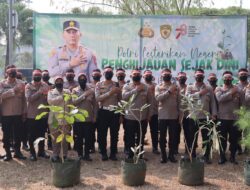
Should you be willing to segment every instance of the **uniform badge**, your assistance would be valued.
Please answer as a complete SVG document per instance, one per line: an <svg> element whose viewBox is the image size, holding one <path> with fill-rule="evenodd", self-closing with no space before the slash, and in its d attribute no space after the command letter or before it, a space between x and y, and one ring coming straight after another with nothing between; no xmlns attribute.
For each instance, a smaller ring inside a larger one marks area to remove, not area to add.
<svg viewBox="0 0 250 190"><path fill-rule="evenodd" d="M171 25L161 25L160 28L160 33L162 38L166 39L170 36L172 29Z"/></svg>

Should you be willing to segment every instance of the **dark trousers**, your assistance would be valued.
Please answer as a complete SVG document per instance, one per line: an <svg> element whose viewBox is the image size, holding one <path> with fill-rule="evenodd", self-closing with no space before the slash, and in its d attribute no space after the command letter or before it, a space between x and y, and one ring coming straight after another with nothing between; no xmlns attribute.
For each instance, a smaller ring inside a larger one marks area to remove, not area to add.
<svg viewBox="0 0 250 190"><path fill-rule="evenodd" d="M28 139L28 132L27 121L28 120L24 121L21 123L22 127L21 142L24 144L22 145L27 145Z"/></svg>
<svg viewBox="0 0 250 190"><path fill-rule="evenodd" d="M185 148L191 147L190 142L190 134L189 119L187 118L183 118L182 125L182 126L184 133L184 140L186 144Z"/></svg>
<svg viewBox="0 0 250 190"><path fill-rule="evenodd" d="M153 115L153 117L152 115L149 123L150 129L151 138L152 142L152 146L153 150L157 150L158 148L158 141L159 143L158 134L158 115Z"/></svg>
<svg viewBox="0 0 250 190"><path fill-rule="evenodd" d="M108 127L110 130L110 144L111 154L116 154L117 150L118 139L119 125L119 114L116 114L112 111L111 111L100 109L98 115L99 118L98 123L98 141L101 152L101 154L107 154L107 137Z"/></svg>
<svg viewBox="0 0 250 190"><path fill-rule="evenodd" d="M160 147L162 155L166 155L166 151L167 135L167 130L168 132L168 139L169 155L173 155L174 153L174 149L176 146L177 142L175 138L177 132L176 128L178 124L178 120L177 119L173 119L161 120L160 118L159 122L160 138Z"/></svg>
<svg viewBox="0 0 250 190"><path fill-rule="evenodd" d="M86 156L87 154L88 156L91 145L91 131L93 127L93 123L91 122L75 122L73 126L73 130L75 142L75 148L79 156L82 156L83 154L83 139L85 139L85 143L84 152Z"/></svg>
<svg viewBox="0 0 250 190"><path fill-rule="evenodd" d="M29 144L30 148L30 152L31 154L35 154L36 153L35 151L34 142L37 138L41 137L43 138L45 137L45 133L47 129L47 119L45 118L43 118L39 120L31 119L27 119L28 133ZM44 141L40 141L38 145L38 152L40 153L44 152L45 141L43 140Z"/></svg>
<svg viewBox="0 0 250 190"><path fill-rule="evenodd" d="M48 118L46 118L46 125L47 139L48 137L47 142L47 146L48 148L52 148L52 138L50 134L50 129L48 123Z"/></svg>
<svg viewBox="0 0 250 190"><path fill-rule="evenodd" d="M126 143L125 143L127 147L126 146L126 150L129 150L129 157L133 158L133 153L131 149L131 147L135 147L135 145L139 145L140 139L140 127L138 121L134 120L130 120L126 119L125 125L126 125L125 129ZM143 150L145 135L147 131L147 122L148 121L144 120L142 122L141 120L142 134L142 138L141 145L142 143L142 148Z"/></svg>
<svg viewBox="0 0 250 190"><path fill-rule="evenodd" d="M3 140L3 146L6 152L6 154L10 154L10 140L12 136L14 140L14 145L15 153L19 153L20 152L21 138L22 130L21 126L22 122L22 116L20 115L16 115L18 116L2 116L2 122Z"/></svg>
<svg viewBox="0 0 250 190"><path fill-rule="evenodd" d="M90 142L90 149L93 149L94 151L95 147L95 142L98 142L98 139L96 137L96 133L98 125L98 120L94 123L93 123L91 128L90 129L90 137L91 135Z"/></svg>
<svg viewBox="0 0 250 190"><path fill-rule="evenodd" d="M189 149L191 151L193 143L194 143L193 150L193 155L196 156L196 152L198 137L199 134L197 133L199 130L199 125L200 125L206 121L206 119L200 119L197 121L192 120L194 119L189 119L190 138ZM205 157L209 157L211 148L211 140L209 143L209 139L208 135L209 131L206 129L201 129L202 141L203 142L202 147L205 151L204 155ZM209 127L208 125L207 127Z"/></svg>
<svg viewBox="0 0 250 190"><path fill-rule="evenodd" d="M229 139L230 145L229 149L231 153L232 156L236 156L235 155L237 148L238 136L238 132L237 134L238 129L236 125L234 125L235 121L236 120L220 120L221 124L221 125L218 126L218 131L221 133L219 134L223 137L220 139L221 141L222 150L221 148L220 151L221 155L224 155L226 151L227 147L227 144L228 136L229 134Z"/></svg>

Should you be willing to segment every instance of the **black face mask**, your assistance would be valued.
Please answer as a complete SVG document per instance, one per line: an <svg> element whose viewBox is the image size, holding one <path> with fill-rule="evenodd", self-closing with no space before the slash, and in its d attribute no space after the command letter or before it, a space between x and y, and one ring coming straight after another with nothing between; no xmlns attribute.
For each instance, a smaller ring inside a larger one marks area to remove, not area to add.
<svg viewBox="0 0 250 190"><path fill-rule="evenodd" d="M40 82L41 80L41 76L34 76L33 79L35 82Z"/></svg>
<svg viewBox="0 0 250 190"><path fill-rule="evenodd" d="M111 80L113 76L113 72L109 71L105 72L105 79L107 80Z"/></svg>
<svg viewBox="0 0 250 190"><path fill-rule="evenodd" d="M150 74L149 76L146 76L145 79L146 82L151 82L153 78Z"/></svg>
<svg viewBox="0 0 250 190"><path fill-rule="evenodd" d="M179 83L183 85L183 83L184 85L187 79L185 78L180 78L179 81Z"/></svg>
<svg viewBox="0 0 250 190"><path fill-rule="evenodd" d="M244 82L247 81L248 76L244 75L239 77L240 81Z"/></svg>
<svg viewBox="0 0 250 190"><path fill-rule="evenodd" d="M50 78L49 75L45 75L42 77L43 81L48 82Z"/></svg>
<svg viewBox="0 0 250 190"><path fill-rule="evenodd" d="M101 76L92 76L93 80L96 81L100 81Z"/></svg>
<svg viewBox="0 0 250 190"><path fill-rule="evenodd" d="M63 89L63 83L55 83L55 85L56 89L61 90Z"/></svg>
<svg viewBox="0 0 250 190"><path fill-rule="evenodd" d="M66 79L70 82L72 82L74 80L74 76L73 75L70 75L66 76Z"/></svg>
<svg viewBox="0 0 250 190"><path fill-rule="evenodd" d="M203 76L198 76L194 78L197 80L195 81L199 82L203 82L204 78Z"/></svg>
<svg viewBox="0 0 250 190"><path fill-rule="evenodd" d="M79 79L78 82L81 88L84 90L86 86L87 81L84 79Z"/></svg>
<svg viewBox="0 0 250 190"><path fill-rule="evenodd" d="M134 82L140 82L141 78L141 76L139 75L135 75L137 76L133 76L132 79Z"/></svg>
<svg viewBox="0 0 250 190"><path fill-rule="evenodd" d="M212 86L216 86L217 80L209 80L209 84Z"/></svg>
<svg viewBox="0 0 250 190"><path fill-rule="evenodd" d="M17 72L16 71L12 71L7 75L11 78L16 78L17 74Z"/></svg>
<svg viewBox="0 0 250 190"><path fill-rule="evenodd" d="M171 75L164 75L163 77L163 81L167 82L171 81Z"/></svg>
<svg viewBox="0 0 250 190"><path fill-rule="evenodd" d="M121 76L117 76L117 78L119 81L123 81L125 78L125 76L123 75L119 75Z"/></svg>
<svg viewBox="0 0 250 190"><path fill-rule="evenodd" d="M224 79L224 84L229 86L230 85L232 84L232 80L228 79L226 79L225 81Z"/></svg>

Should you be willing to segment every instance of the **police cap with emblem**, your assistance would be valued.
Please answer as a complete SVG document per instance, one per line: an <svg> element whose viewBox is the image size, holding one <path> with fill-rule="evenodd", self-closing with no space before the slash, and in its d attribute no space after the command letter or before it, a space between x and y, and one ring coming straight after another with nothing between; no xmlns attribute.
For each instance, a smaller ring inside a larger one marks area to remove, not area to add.
<svg viewBox="0 0 250 190"><path fill-rule="evenodd" d="M65 31L71 29L77 30L77 32L80 28L80 26L79 22L78 22L74 20L67 20L69 21L65 21L63 24L63 30Z"/></svg>

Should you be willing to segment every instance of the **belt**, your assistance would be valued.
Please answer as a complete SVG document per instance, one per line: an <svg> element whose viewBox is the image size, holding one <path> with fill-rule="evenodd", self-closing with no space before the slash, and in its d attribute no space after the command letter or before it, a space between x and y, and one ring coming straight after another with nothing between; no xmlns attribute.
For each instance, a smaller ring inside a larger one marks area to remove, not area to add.
<svg viewBox="0 0 250 190"><path fill-rule="evenodd" d="M111 107L106 106L102 106L100 109L109 111L113 111L113 108Z"/></svg>

